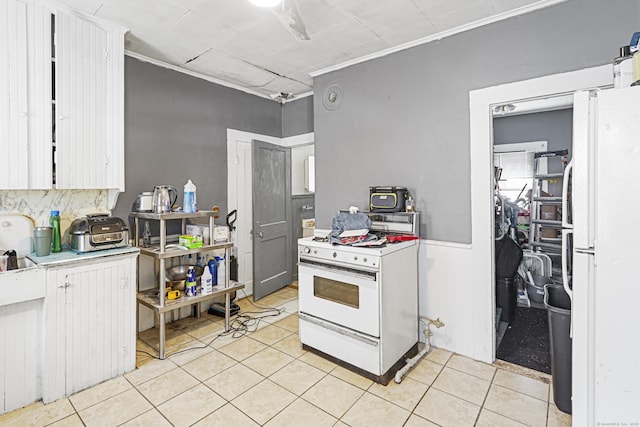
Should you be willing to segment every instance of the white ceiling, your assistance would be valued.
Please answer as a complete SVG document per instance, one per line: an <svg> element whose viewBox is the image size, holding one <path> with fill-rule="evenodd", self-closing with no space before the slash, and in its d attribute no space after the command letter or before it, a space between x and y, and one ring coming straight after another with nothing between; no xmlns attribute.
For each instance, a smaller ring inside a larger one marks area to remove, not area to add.
<svg viewBox="0 0 640 427"><path fill-rule="evenodd" d="M303 95L313 90L310 73L421 42L549 5L562 0L284 0L283 5L270 9L259 8L243 0L57 0L74 10L128 27L125 48L130 56L152 59L203 77L262 96L275 98L275 94ZM287 19L287 13L299 12L301 25ZM309 40L301 40L295 29L305 31Z"/></svg>

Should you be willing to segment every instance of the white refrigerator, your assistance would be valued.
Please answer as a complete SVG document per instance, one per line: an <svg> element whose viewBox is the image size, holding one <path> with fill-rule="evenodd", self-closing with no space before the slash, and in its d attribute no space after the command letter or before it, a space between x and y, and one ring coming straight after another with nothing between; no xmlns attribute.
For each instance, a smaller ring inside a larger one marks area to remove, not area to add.
<svg viewBox="0 0 640 427"><path fill-rule="evenodd" d="M640 227L640 105L640 87L579 92L574 95L571 212L569 218L567 206L563 209L564 285L572 300L571 324L572 334L572 398L574 426L622 425L631 426L640 424ZM570 269L572 276L567 275L566 266Z"/></svg>

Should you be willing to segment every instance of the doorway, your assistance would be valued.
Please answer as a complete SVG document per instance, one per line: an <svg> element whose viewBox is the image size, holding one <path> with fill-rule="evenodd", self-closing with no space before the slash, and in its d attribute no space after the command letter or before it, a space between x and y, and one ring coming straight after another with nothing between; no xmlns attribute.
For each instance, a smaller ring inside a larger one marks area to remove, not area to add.
<svg viewBox="0 0 640 427"><path fill-rule="evenodd" d="M542 99L586 89L611 87L613 79L610 65L606 65L583 70L559 74L477 90L470 91L470 134L472 245L470 260L479 286L473 287L470 297L476 302L472 310L476 334L474 345L477 350L476 358L491 363L495 361L495 278L493 218L492 158L493 132L491 111L493 107L524 100ZM573 352L573 372L574 386L573 409L574 414L586 413L587 407L586 391L588 384L593 381L593 375L588 369L588 352L581 350ZM573 324L573 335L587 333L587 325ZM574 304L573 313L585 313L589 308Z"/></svg>
<svg viewBox="0 0 640 427"><path fill-rule="evenodd" d="M254 294L253 247L253 225L252 150L252 141L257 140L294 149L301 146L313 145L314 141L314 133L303 134L285 138L281 138L241 131L233 129L227 129L227 156L228 178L227 185L228 211L237 210L237 219L234 225L235 229L231 231L231 239L234 243L234 251L238 264L238 281L245 284L244 292L248 296ZM298 170L294 165L292 171L293 189L297 188L296 183L300 179L304 182L303 169Z"/></svg>
<svg viewBox="0 0 640 427"><path fill-rule="evenodd" d="M530 244L530 225L540 202L532 203L535 195L542 194L556 197L544 207L545 219L554 221L559 219L562 187L558 182L563 178L539 179L548 175L548 163L554 172L563 172L554 168L559 159L545 157L540 154L571 148L572 136L572 111L564 104L557 104L552 97L548 104L555 106L547 111L533 111L517 115L495 115L493 122L493 164L498 178L495 187L495 204L496 320L496 359L515 364L547 374L551 374L551 356L547 313L543 302L544 290L543 285L554 279L560 282L560 250L557 228L545 228L542 241L549 245L542 248ZM552 269L552 256L558 270ZM566 101L572 104L572 97ZM515 257L521 254L522 259Z"/></svg>

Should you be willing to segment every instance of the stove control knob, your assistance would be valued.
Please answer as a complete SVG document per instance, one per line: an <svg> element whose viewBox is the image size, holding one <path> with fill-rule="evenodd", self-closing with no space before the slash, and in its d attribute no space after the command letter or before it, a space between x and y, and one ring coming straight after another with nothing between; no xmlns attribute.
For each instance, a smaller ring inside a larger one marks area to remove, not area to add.
<svg viewBox="0 0 640 427"><path fill-rule="evenodd" d="M364 258L363 261L365 264L367 262L367 258Z"/></svg>
<svg viewBox="0 0 640 427"><path fill-rule="evenodd" d="M354 261L357 261L358 259L358 257L356 256L354 256Z"/></svg>
<svg viewBox="0 0 640 427"><path fill-rule="evenodd" d="M334 257L332 258L336 258L337 256L337 252L333 252L332 256Z"/></svg>
<svg viewBox="0 0 640 427"><path fill-rule="evenodd" d="M309 254L311 251L309 247L305 247L303 250L303 251L305 254Z"/></svg>

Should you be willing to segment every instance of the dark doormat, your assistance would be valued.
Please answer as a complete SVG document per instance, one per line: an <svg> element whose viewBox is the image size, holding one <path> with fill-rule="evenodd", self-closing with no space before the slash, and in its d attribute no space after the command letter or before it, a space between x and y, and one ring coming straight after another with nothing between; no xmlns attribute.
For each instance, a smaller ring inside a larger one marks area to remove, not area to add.
<svg viewBox="0 0 640 427"><path fill-rule="evenodd" d="M517 307L514 321L507 329L501 341L496 353L496 358L508 362L549 374L551 373L550 352L549 334L547 313L546 309L535 308Z"/></svg>

